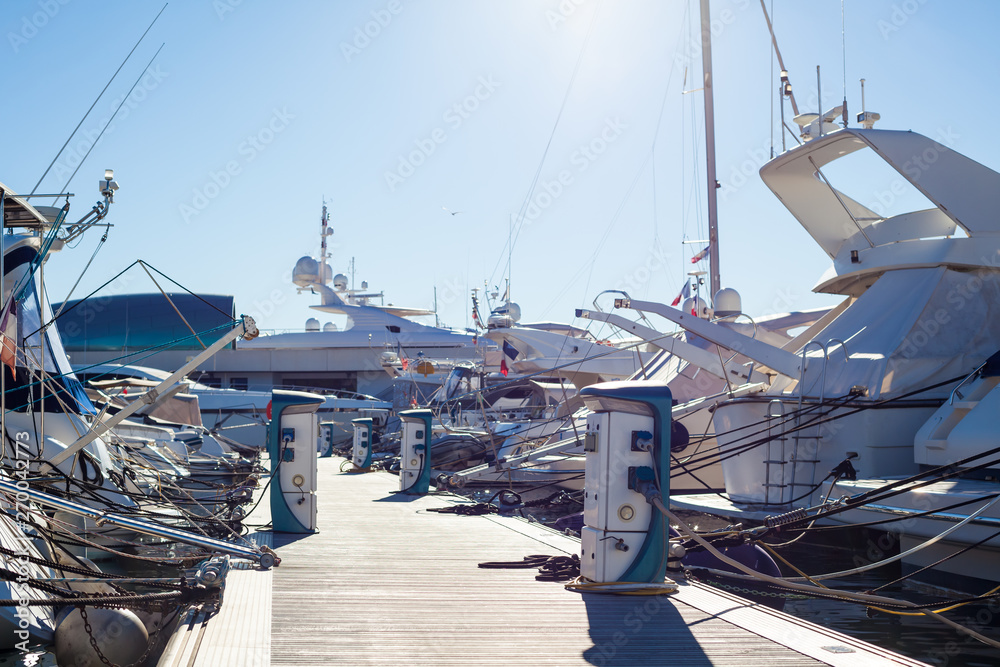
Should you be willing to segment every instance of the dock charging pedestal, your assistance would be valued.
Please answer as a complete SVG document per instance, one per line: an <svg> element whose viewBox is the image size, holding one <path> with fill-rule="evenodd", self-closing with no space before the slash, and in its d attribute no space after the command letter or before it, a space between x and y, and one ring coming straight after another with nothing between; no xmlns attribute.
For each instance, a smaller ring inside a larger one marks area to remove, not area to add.
<svg viewBox="0 0 1000 667"><path fill-rule="evenodd" d="M400 493L419 495L426 494L429 490L431 466L430 446L432 411L427 409L415 409L398 412L402 424L400 476Z"/></svg>
<svg viewBox="0 0 1000 667"><path fill-rule="evenodd" d="M273 477L270 485L272 523L274 532L295 533L317 533L316 517L317 449L318 427L316 412L325 399L320 396L303 392L272 390L272 418L268 431L268 449Z"/></svg>
<svg viewBox="0 0 1000 667"><path fill-rule="evenodd" d="M331 422L320 422L318 429L318 443L317 448L319 457L324 458L333 456L333 436L335 423Z"/></svg>
<svg viewBox="0 0 1000 667"><path fill-rule="evenodd" d="M586 481L584 505L584 526L582 530L581 575L594 582L625 582L662 583L665 578L667 559L667 523L662 513L637 490L657 483L665 505L669 502L670 444L672 395L667 387L630 382L607 382L581 389L580 396L593 412L588 416L584 444L586 456Z"/></svg>
<svg viewBox="0 0 1000 667"><path fill-rule="evenodd" d="M373 419L369 418L358 418L351 420L354 429L353 436L352 463L359 472L366 471L370 468L372 459L372 447Z"/></svg>

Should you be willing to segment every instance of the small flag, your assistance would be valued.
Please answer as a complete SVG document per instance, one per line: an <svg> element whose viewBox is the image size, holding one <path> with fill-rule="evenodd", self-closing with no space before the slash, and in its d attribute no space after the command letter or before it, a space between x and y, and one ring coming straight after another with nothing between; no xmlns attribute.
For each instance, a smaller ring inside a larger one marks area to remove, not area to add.
<svg viewBox="0 0 1000 667"><path fill-rule="evenodd" d="M501 358L500 371L503 376L507 377L509 371L506 362L506 358Z"/></svg>
<svg viewBox="0 0 1000 667"><path fill-rule="evenodd" d="M512 360L516 360L517 356L519 355L519 351L512 345L508 341L504 340L503 343L503 350L506 356L510 357Z"/></svg>
<svg viewBox="0 0 1000 667"><path fill-rule="evenodd" d="M702 251L693 256L690 263L696 263L706 258L709 254L711 247L710 245L705 247Z"/></svg>
<svg viewBox="0 0 1000 667"><path fill-rule="evenodd" d="M0 350L0 362L8 366L12 372L12 376L16 379L15 361L16 357L17 316L15 299L12 294L0 318L0 338L2 338L2 350Z"/></svg>
<svg viewBox="0 0 1000 667"><path fill-rule="evenodd" d="M685 283L681 291L674 300L669 304L672 306L676 306L680 304L681 300L690 297L690 282L685 282Z"/></svg>

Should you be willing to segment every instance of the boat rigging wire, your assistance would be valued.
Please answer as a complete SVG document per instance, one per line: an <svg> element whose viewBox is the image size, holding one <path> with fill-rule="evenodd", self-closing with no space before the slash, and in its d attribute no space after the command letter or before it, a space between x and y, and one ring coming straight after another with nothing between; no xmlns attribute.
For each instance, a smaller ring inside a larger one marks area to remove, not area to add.
<svg viewBox="0 0 1000 667"><path fill-rule="evenodd" d="M193 336L184 336L167 342L132 352L127 352L115 358L79 368L78 372L84 372L105 364L125 363L141 361L169 348L191 340ZM232 323L226 323L199 333L206 335L216 332L227 331L232 329ZM18 389L29 389L42 385L43 381L37 381L18 387L4 390L5 396ZM48 373L47 378L52 379L58 379L75 376L76 370L65 373ZM40 404L41 398L27 401L18 407L8 409L7 411L17 411L25 409L29 405ZM60 387L56 390L60 393L65 393L69 391L66 387ZM97 377L103 377L103 374Z"/></svg>
<svg viewBox="0 0 1000 667"><path fill-rule="evenodd" d="M102 129L62 188L65 191L87 159L117 114L128 99L135 88L140 82L165 44L164 42L155 53L134 83L109 118Z"/></svg>
<svg viewBox="0 0 1000 667"><path fill-rule="evenodd" d="M61 302L59 310L52 317L53 322L59 317L77 287L106 241L108 237L108 231L106 228L90 258L85 266L77 278L66 297Z"/></svg>
<svg viewBox="0 0 1000 667"><path fill-rule="evenodd" d="M43 173L39 180L31 191L31 196L35 193L43 180L78 130L86 118L117 76L146 35L156 22L169 3L165 3L163 7L153 20L122 62L119 67L79 122L64 144L54 157L50 164Z"/></svg>
<svg viewBox="0 0 1000 667"><path fill-rule="evenodd" d="M512 252L524 223L524 217L541 174L547 156L575 82L582 62L591 38L597 17L603 4L599 3L594 12L571 75L570 81L565 92L552 129L539 163L517 215L516 229L512 239L509 238L507 250L508 257ZM493 278L504 259L502 254L491 273L489 282L493 283ZM509 292L510 276L508 276L508 296Z"/></svg>

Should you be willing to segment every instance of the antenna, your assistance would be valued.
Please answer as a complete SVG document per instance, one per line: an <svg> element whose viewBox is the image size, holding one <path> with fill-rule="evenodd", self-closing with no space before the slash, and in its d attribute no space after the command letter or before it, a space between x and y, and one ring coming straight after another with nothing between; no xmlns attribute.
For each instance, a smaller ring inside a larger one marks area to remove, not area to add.
<svg viewBox="0 0 1000 667"><path fill-rule="evenodd" d="M846 94L846 42L845 19L845 13L844 0L841 0L842 10L842 43L843 65L843 94L842 117L843 127L848 127L848 110Z"/></svg>
<svg viewBox="0 0 1000 667"><path fill-rule="evenodd" d="M817 110L818 120L817 118L818 126L818 136L823 137L823 125L824 121L822 107L820 66L816 65L817 79L817 91L818 105Z"/></svg>
<svg viewBox="0 0 1000 667"><path fill-rule="evenodd" d="M509 213L509 226L508 241L507 276L507 298L509 298L510 292L511 273L512 269L511 265L512 259L512 246L513 240L512 236L513 230L513 215Z"/></svg>
<svg viewBox="0 0 1000 667"><path fill-rule="evenodd" d="M872 129L876 121L880 120L880 114L873 112L867 112L865 104L865 91L864 89L865 79L861 77L860 81L861 87L862 107L862 111L857 114L857 122L861 124L864 129Z"/></svg>

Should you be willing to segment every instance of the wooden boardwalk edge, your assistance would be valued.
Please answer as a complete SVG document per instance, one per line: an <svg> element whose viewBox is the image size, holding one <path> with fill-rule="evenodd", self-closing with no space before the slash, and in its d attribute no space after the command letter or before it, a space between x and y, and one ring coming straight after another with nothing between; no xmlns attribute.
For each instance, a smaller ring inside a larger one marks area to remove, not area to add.
<svg viewBox="0 0 1000 667"><path fill-rule="evenodd" d="M578 554L580 542L541 525L510 516L459 516L425 511L467 501L451 495L395 496L399 478L388 473L340 474L340 458L320 459L318 500L320 533L309 535L274 535L275 550L284 561L273 571L231 570L221 613L207 620L195 661L175 664L276 666L339 665L477 665L481 667L600 665L777 667L826 664L841 667L917 666L925 664L697 583L683 583L673 596L639 597L573 593L557 583L534 581L535 570L483 570L478 562L516 560L533 553Z"/></svg>

